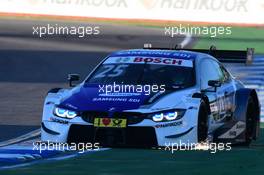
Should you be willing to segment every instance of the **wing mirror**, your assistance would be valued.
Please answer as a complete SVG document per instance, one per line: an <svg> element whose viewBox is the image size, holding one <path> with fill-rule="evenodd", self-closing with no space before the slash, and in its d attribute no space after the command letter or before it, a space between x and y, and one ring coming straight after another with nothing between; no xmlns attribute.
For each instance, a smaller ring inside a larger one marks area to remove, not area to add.
<svg viewBox="0 0 264 175"><path fill-rule="evenodd" d="M208 82L208 86L216 88L214 90L216 93L218 86L219 88L222 84L221 81L217 80L209 80Z"/></svg>
<svg viewBox="0 0 264 175"><path fill-rule="evenodd" d="M221 86L221 82L218 80L209 80L208 82L208 86L215 87L216 88Z"/></svg>
<svg viewBox="0 0 264 175"><path fill-rule="evenodd" d="M74 87L76 85L72 83L75 81L79 81L80 79L80 75L78 74L68 74L68 79L67 77L69 84L70 87Z"/></svg>

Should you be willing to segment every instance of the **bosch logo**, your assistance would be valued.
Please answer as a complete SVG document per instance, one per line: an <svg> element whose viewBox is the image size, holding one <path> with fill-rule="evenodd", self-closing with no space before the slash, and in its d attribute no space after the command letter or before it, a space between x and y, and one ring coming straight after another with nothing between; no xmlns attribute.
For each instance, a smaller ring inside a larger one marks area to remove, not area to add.
<svg viewBox="0 0 264 175"><path fill-rule="evenodd" d="M173 59L169 58L154 58L148 57L144 58L140 57L136 57L134 60L134 62L141 63L139 62L144 63L158 63L170 65L180 65L182 64L182 60Z"/></svg>

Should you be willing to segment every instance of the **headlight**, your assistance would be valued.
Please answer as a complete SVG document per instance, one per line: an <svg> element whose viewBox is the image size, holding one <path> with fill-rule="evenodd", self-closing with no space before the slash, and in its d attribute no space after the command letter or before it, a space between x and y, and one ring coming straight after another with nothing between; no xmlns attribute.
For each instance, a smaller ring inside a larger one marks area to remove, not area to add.
<svg viewBox="0 0 264 175"><path fill-rule="evenodd" d="M77 116L78 115L77 112L61 108L57 107L55 107L54 110L54 114L59 117L72 119L73 118Z"/></svg>
<svg viewBox="0 0 264 175"><path fill-rule="evenodd" d="M158 113L150 114L150 117L153 121L158 122L170 121L177 120L183 117L183 116L185 112L185 110L176 110L174 111L166 111Z"/></svg>

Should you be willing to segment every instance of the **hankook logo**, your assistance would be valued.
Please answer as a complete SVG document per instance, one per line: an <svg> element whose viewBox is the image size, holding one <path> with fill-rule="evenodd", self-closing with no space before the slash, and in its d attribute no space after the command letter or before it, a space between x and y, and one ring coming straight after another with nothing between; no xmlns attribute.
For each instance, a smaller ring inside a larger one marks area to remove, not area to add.
<svg viewBox="0 0 264 175"><path fill-rule="evenodd" d="M142 0L139 2L141 2L143 6L147 9L152 9L158 4L159 0Z"/></svg>
<svg viewBox="0 0 264 175"><path fill-rule="evenodd" d="M70 5L85 6L90 6L99 7L103 6L108 7L123 7L127 8L128 6L127 4L127 0L28 0L28 4L29 3L33 5L46 4L66 5Z"/></svg>
<svg viewBox="0 0 264 175"><path fill-rule="evenodd" d="M186 0L140 0L141 4L147 9L149 10L154 8L169 9L175 9L180 10L178 9L187 10L197 10L218 11L223 11L230 12L234 11L241 12L248 12L248 8L249 6L248 4L249 0L217 0L219 1L211 0L192 0L194 1Z"/></svg>

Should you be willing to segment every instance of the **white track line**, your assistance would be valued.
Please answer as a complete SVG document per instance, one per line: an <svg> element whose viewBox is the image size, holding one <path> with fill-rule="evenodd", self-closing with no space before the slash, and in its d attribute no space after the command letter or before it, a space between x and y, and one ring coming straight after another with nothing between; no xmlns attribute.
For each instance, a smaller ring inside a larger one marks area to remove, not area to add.
<svg viewBox="0 0 264 175"><path fill-rule="evenodd" d="M188 33L185 33L185 37L183 41L181 43L182 48L186 47L191 41L192 39L192 35Z"/></svg>
<svg viewBox="0 0 264 175"><path fill-rule="evenodd" d="M16 159L14 158L19 159L24 157L22 156L29 155L31 154L12 154L4 153L0 153L0 158L12 158Z"/></svg>
<svg viewBox="0 0 264 175"><path fill-rule="evenodd" d="M32 131L24 135L20 136L16 138L1 142L0 143L0 147L6 146L20 142L27 140L34 137L40 136L40 129L39 129Z"/></svg>
<svg viewBox="0 0 264 175"><path fill-rule="evenodd" d="M110 148L102 148L98 150L93 150L87 151L83 153L77 153L63 156L57 157L52 158L44 159L41 160L41 159L34 161L26 163L22 163L22 164L6 166L0 167L0 170L11 169L23 167L33 165L38 163L45 162L54 161L63 160L76 157L79 156L84 155L95 152L110 150Z"/></svg>

